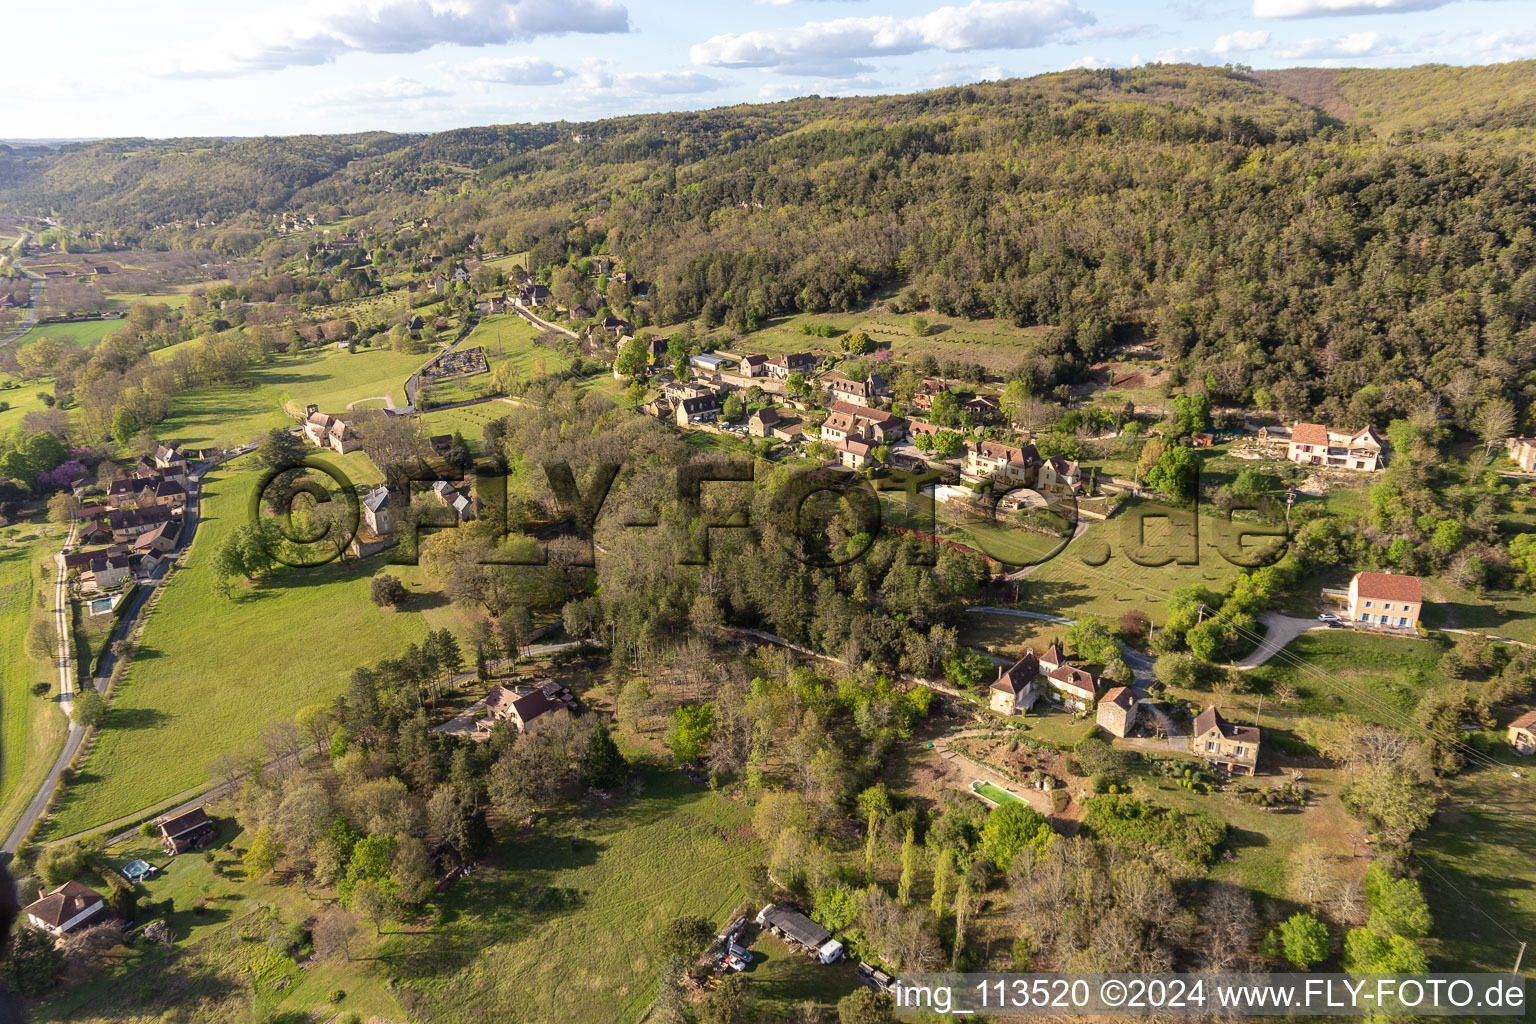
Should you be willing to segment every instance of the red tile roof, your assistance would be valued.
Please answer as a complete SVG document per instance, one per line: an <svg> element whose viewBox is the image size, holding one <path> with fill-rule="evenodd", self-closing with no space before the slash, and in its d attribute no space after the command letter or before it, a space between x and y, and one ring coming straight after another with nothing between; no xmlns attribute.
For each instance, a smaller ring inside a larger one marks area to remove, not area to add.
<svg viewBox="0 0 1536 1024"><path fill-rule="evenodd" d="M1293 428L1290 439L1291 443L1311 445L1327 447L1329 443L1327 428L1322 424L1308 423L1298 423Z"/></svg>
<svg viewBox="0 0 1536 1024"><path fill-rule="evenodd" d="M1136 703L1135 693L1127 687L1122 686L1109 690L1101 700L1099 704L1110 703L1129 711Z"/></svg>
<svg viewBox="0 0 1536 1024"><path fill-rule="evenodd" d="M1358 572L1352 580L1360 597L1392 601L1415 602L1422 602L1422 589L1418 577L1388 573Z"/></svg>
<svg viewBox="0 0 1536 1024"><path fill-rule="evenodd" d="M1536 728L1536 709L1525 713L1510 723L1510 728L1523 729L1531 729Z"/></svg>

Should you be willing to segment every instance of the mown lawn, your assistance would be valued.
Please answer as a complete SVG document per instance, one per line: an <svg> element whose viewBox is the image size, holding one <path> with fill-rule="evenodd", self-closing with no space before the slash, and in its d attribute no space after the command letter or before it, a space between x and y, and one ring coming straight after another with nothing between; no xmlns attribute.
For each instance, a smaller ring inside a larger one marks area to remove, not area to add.
<svg viewBox="0 0 1536 1024"><path fill-rule="evenodd" d="M175 397L170 416L154 428L158 437L193 447L235 447L256 440L273 427L292 425L297 421L283 410L284 394L272 385L219 385L200 388L185 392Z"/></svg>
<svg viewBox="0 0 1536 1024"><path fill-rule="evenodd" d="M423 636L427 627L419 614L381 612L368 600L369 577L382 566L382 559L336 563L315 569L285 569L257 586L239 586L232 600L214 593L211 560L225 537L245 520L245 503L256 472L220 470L205 482L202 522L185 567L175 572L145 624L141 649L126 674L100 732L75 781L67 790L49 834L64 836L130 814L207 781L209 762L220 753L257 743L264 725L311 703L329 701L346 686L352 668L396 653Z"/></svg>
<svg viewBox="0 0 1536 1024"><path fill-rule="evenodd" d="M107 335L124 329L127 325L125 320L113 319L36 325L24 336L12 344L25 345L46 337L55 339L68 346L82 347L94 345Z"/></svg>
<svg viewBox="0 0 1536 1024"><path fill-rule="evenodd" d="M1049 646L1052 640L1062 638L1067 627L1056 623L1017 616L980 612L968 612L961 626L960 643L1008 657L1017 657L1024 648L1032 646L1039 652Z"/></svg>
<svg viewBox="0 0 1536 1024"><path fill-rule="evenodd" d="M40 399L39 395L53 392L54 384L52 380L42 381L24 381L6 376L0 376L0 407L0 430L9 431L19 427L26 413L32 411L43 411L46 407Z"/></svg>
<svg viewBox="0 0 1536 1024"><path fill-rule="evenodd" d="M722 926L741 900L740 869L762 855L751 838L748 808L711 793L673 771L647 773L642 797L620 799L586 817L546 819L507 845L448 893L441 928L424 935L400 935L380 949L384 965L410 992L415 1018L473 1024L581 1024L640 1020L652 996L656 939L671 919L694 913ZM780 993L788 1004L817 994L785 990ZM565 902L542 894L554 886L567 891Z"/></svg>
<svg viewBox="0 0 1536 1024"><path fill-rule="evenodd" d="M1200 516L1198 532L1191 528L1190 513L1142 504L1146 518L1139 520L1135 504L1106 521L1093 523L1082 536L1026 577L1020 596L1027 607L1075 618L1089 613L1113 620L1133 609L1143 610L1156 622L1161 620L1169 593L1184 586L1199 585L1218 591L1243 570L1223 553L1235 553L1235 528L1212 517ZM1182 558L1195 564L1179 564Z"/></svg>
<svg viewBox="0 0 1536 1024"><path fill-rule="evenodd" d="M24 522L0 530L0 837L8 833L52 765L68 726L56 702L58 695L57 672L50 661L34 662L25 652L25 635L33 618L51 615L52 585L39 578L39 562L49 557L61 540L57 528ZM34 683L48 683L51 689L45 697L31 693ZM43 593L45 606L38 606L37 593Z"/></svg>

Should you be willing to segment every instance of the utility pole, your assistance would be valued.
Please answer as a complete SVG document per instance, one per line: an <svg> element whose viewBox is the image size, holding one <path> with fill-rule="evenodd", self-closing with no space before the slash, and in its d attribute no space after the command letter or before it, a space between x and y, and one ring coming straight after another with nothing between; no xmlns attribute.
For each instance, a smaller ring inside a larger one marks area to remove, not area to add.
<svg viewBox="0 0 1536 1024"><path fill-rule="evenodd" d="M1203 623L1203 617L1205 610L1205 606L1203 602L1201 602L1198 609L1198 615L1197 624Z"/></svg>
<svg viewBox="0 0 1536 1024"><path fill-rule="evenodd" d="M1517 960L1513 972L1514 976L1519 976L1524 953L1526 949L1527 943L1522 940L1517 956Z"/></svg>
<svg viewBox="0 0 1536 1024"><path fill-rule="evenodd" d="M1290 529L1290 517L1291 509L1296 497L1294 487L1288 486L1287 490L1286 515L1286 519L1287 533Z"/></svg>
<svg viewBox="0 0 1536 1024"><path fill-rule="evenodd" d="M1256 712L1255 727L1259 728L1262 711L1263 696L1261 693L1258 698L1258 704Z"/></svg>

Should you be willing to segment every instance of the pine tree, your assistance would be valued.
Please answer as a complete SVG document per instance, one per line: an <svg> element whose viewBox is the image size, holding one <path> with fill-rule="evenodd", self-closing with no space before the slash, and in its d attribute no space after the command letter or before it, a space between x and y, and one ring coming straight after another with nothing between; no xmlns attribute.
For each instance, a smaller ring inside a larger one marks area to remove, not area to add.
<svg viewBox="0 0 1536 1024"><path fill-rule="evenodd" d="M605 725L600 722L590 735L581 763L582 780L585 785L600 789L608 789L620 784L628 773L628 765Z"/></svg>

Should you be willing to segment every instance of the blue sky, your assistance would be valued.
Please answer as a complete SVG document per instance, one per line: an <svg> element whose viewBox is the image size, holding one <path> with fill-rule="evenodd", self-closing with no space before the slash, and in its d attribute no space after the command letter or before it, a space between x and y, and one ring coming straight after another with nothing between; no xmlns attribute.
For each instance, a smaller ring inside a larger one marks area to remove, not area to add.
<svg viewBox="0 0 1536 1024"><path fill-rule="evenodd" d="M0 134L3 138L324 133L372 129L429 131L465 125L567 119L822 95L900 92L1079 67L1126 66L1155 61L1234 62L1263 67L1482 63L1536 57L1536 4L1507 0L973 0L946 4L935 0L713 0L299 0L265 7L211 0L79 0L11 6L3 17L11 82L23 102L6 104Z"/></svg>

